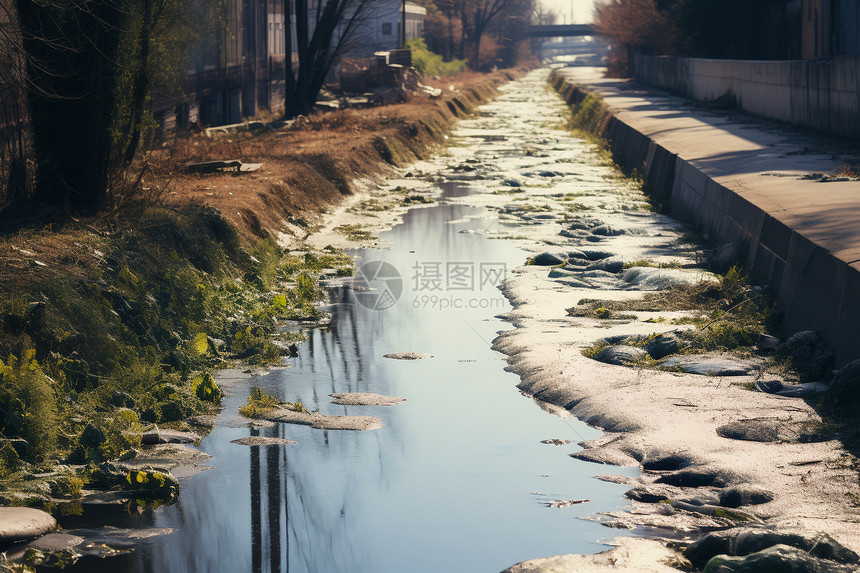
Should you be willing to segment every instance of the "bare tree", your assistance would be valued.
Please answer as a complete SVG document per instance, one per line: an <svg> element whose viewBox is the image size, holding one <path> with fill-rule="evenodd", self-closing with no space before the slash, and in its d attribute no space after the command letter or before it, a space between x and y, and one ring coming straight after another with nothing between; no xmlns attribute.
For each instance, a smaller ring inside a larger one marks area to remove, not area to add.
<svg viewBox="0 0 860 573"><path fill-rule="evenodd" d="M480 51L482 38L491 22L511 4L511 0L463 0L462 5L462 20L467 42L471 45L470 63L472 68L476 69L480 68Z"/></svg>
<svg viewBox="0 0 860 573"><path fill-rule="evenodd" d="M284 0L286 61L285 96L285 115L289 117L305 114L311 111L328 74L347 50L351 39L370 10L373 0L294 0ZM293 69L293 45L295 39L298 70ZM290 21L295 18L295 37Z"/></svg>

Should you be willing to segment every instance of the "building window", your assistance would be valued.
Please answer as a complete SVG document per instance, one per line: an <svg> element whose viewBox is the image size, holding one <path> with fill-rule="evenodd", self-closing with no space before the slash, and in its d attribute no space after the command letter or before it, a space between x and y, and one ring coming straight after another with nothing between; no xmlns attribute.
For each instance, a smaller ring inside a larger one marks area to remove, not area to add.
<svg viewBox="0 0 860 573"><path fill-rule="evenodd" d="M392 23L388 22L383 22L382 25L382 35L392 35Z"/></svg>

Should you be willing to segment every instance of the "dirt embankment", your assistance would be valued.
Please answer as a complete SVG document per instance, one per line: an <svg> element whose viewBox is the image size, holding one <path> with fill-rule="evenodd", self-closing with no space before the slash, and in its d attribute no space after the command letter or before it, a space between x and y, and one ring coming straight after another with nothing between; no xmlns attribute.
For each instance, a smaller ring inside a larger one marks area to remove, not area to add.
<svg viewBox="0 0 860 573"><path fill-rule="evenodd" d="M166 184L164 197L169 205L208 205L216 208L248 238L287 235L300 240L308 233L320 213L339 203L365 183L390 171L391 166L404 166L427 156L446 139L446 134L457 119L469 115L475 107L496 95L496 88L522 74L518 69L487 74L467 73L450 80L440 80L437 86L444 91L438 99L416 94L408 103L362 110L344 110L311 116L283 130L262 130L209 137L201 134L177 141L172 147L153 153L150 158L161 186ZM182 172L186 163L218 159L238 159L246 163L263 163L260 171L240 174L196 175Z"/></svg>

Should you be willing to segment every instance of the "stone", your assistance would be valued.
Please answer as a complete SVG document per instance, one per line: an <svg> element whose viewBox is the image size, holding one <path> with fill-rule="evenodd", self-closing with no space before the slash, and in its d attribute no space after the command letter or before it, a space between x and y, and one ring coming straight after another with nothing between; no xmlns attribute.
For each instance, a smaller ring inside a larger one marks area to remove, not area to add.
<svg viewBox="0 0 860 573"><path fill-rule="evenodd" d="M570 261L572 259L575 260L588 260L588 257L585 252L577 249L567 251L567 257Z"/></svg>
<svg viewBox="0 0 860 573"><path fill-rule="evenodd" d="M106 440L105 432L100 428L90 423L84 429L79 439L80 444L86 447L96 448Z"/></svg>
<svg viewBox="0 0 860 573"><path fill-rule="evenodd" d="M779 338L765 334L761 334L758 341L757 346L758 349L764 351L772 351L777 349L780 344Z"/></svg>
<svg viewBox="0 0 860 573"><path fill-rule="evenodd" d="M771 394L776 393L782 390L784 386L782 382L778 380L768 380L766 381L756 381L755 384L758 389L762 392Z"/></svg>
<svg viewBox="0 0 860 573"><path fill-rule="evenodd" d="M200 435L192 432L184 432L173 430L155 428L154 430L144 432L141 436L141 445L165 444L172 443L176 444L189 443L194 443L203 438Z"/></svg>
<svg viewBox="0 0 860 573"><path fill-rule="evenodd" d="M506 179L501 183L504 185L511 187L517 188L521 187L521 183L515 179Z"/></svg>
<svg viewBox="0 0 860 573"><path fill-rule="evenodd" d="M830 383L830 392L827 398L829 403L838 411L855 415L860 407L860 358L846 365L834 373L834 376Z"/></svg>
<svg viewBox="0 0 860 573"><path fill-rule="evenodd" d="M672 471L679 470L692 465L692 460L687 456L676 454L662 455L648 456L643 460L642 465L643 469L649 471Z"/></svg>
<svg viewBox="0 0 860 573"><path fill-rule="evenodd" d="M553 253L548 251L535 255L531 260L533 265L544 266L552 266L559 265L565 262L566 260L563 253Z"/></svg>
<svg viewBox="0 0 860 573"><path fill-rule="evenodd" d="M638 501L644 503L657 503L666 500L670 497L667 492L651 487L638 487L627 491L624 495L631 500Z"/></svg>
<svg viewBox="0 0 860 573"><path fill-rule="evenodd" d="M716 433L725 438L739 440L758 442L775 442L780 440L780 428L778 422L758 420L742 420L729 423L721 426L716 429Z"/></svg>
<svg viewBox="0 0 860 573"><path fill-rule="evenodd" d="M770 547L781 545L795 548L814 558L821 558L842 563L858 563L858 555L835 540L826 533L784 531L762 528L751 528L747 527L709 533L691 544L683 553L696 567L703 568L715 555L744 556L759 552Z"/></svg>
<svg viewBox="0 0 860 573"><path fill-rule="evenodd" d="M680 357L672 357L663 361L661 365L662 369L675 370L679 370L683 372L694 374L712 376L740 376L747 375L757 368L755 365L724 358L692 355Z"/></svg>
<svg viewBox="0 0 860 573"><path fill-rule="evenodd" d="M587 259L590 261L596 261L612 257L614 253L607 251L591 249L582 249L581 252L586 255Z"/></svg>
<svg viewBox="0 0 860 573"><path fill-rule="evenodd" d="M591 230L592 234L600 236L618 236L628 233L625 229L614 227L610 225L601 225L596 227Z"/></svg>
<svg viewBox="0 0 860 573"><path fill-rule="evenodd" d="M42 536L55 530L58 525L55 519L49 514L38 509L21 507L0 507L0 545L5 545Z"/></svg>
<svg viewBox="0 0 860 573"><path fill-rule="evenodd" d="M703 573L719 573L723 572L740 573L841 573L856 572L856 568L813 557L802 550L788 545L776 545L758 552L741 557L724 555L716 555L704 566Z"/></svg>
<svg viewBox="0 0 860 573"><path fill-rule="evenodd" d="M757 505L766 503L773 500L774 494L769 491L759 487L747 484L742 484L732 487L726 488L720 491L719 500L719 505L726 507L735 508L750 505Z"/></svg>
<svg viewBox="0 0 860 573"><path fill-rule="evenodd" d="M711 486L718 487L723 487L725 484L725 480L719 473L712 471L686 469L675 472L666 474L657 479L654 483L661 483L681 487L707 487Z"/></svg>
<svg viewBox="0 0 860 573"><path fill-rule="evenodd" d="M712 280L713 276L708 273L703 275L701 271L696 271L680 269L667 269L651 267L634 267L625 271L622 277L629 289L652 291L666 290L680 284L695 284L705 280Z"/></svg>
<svg viewBox="0 0 860 573"><path fill-rule="evenodd" d="M821 379L827 375L834 355L825 347L817 330L798 331L776 349L778 355L792 358L792 364L799 372L803 379Z"/></svg>
<svg viewBox="0 0 860 573"><path fill-rule="evenodd" d="M401 398L371 393L334 393L329 395L334 398L333 403L340 405L373 406L392 406L406 400Z"/></svg>
<svg viewBox="0 0 860 573"><path fill-rule="evenodd" d="M820 382L808 382L810 383L792 384L783 384L781 389L776 392L777 395L788 397L803 397L812 394L820 394L826 392L830 389L828 385Z"/></svg>
<svg viewBox="0 0 860 573"><path fill-rule="evenodd" d="M648 341L644 346L645 351L650 355L652 359L660 359L679 351L679 342L677 337L671 333L662 333Z"/></svg>
<svg viewBox="0 0 860 573"><path fill-rule="evenodd" d="M131 470L127 473L125 489L135 492L136 496L155 499L161 499L169 501L175 500L179 493L179 482L171 473L150 469L140 469L136 470Z"/></svg>
<svg viewBox="0 0 860 573"><path fill-rule="evenodd" d="M612 256L595 262L588 266L585 270L599 270L615 274L621 272L623 269L624 264L622 258L617 256Z"/></svg>
<svg viewBox="0 0 860 573"><path fill-rule="evenodd" d="M595 360L609 364L618 365L628 365L645 359L646 353L641 348L625 345L611 346L601 349L594 357Z"/></svg>
<svg viewBox="0 0 860 573"><path fill-rule="evenodd" d="M742 245L738 243L729 243L722 246L713 253L711 261L711 266L715 272L724 273L736 265L740 264L743 254L744 249Z"/></svg>
<svg viewBox="0 0 860 573"><path fill-rule="evenodd" d="M383 356L384 358L402 360L415 360L429 358L433 358L433 355L411 352L402 352L398 353L390 353Z"/></svg>

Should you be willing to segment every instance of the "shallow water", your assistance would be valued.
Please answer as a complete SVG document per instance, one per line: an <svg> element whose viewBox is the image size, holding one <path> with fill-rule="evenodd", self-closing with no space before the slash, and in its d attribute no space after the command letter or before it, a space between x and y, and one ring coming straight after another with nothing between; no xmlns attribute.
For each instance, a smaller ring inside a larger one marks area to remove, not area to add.
<svg viewBox="0 0 860 573"><path fill-rule="evenodd" d="M627 488L593 479L609 469L570 458L577 442L597 437L599 432L576 420L553 415L517 390L518 376L504 371L505 357L489 348L498 332L512 327L495 316L511 310L496 285L528 256L512 242L489 239L493 233L516 233L521 222L500 223L496 211L464 202L472 189L464 184L444 184L436 204L407 211L402 222L379 237L385 248L356 250L358 272L374 290L353 291L351 279L331 289L331 327L311 330L291 366L256 378L251 383L281 398L329 414L375 415L385 423L381 429L367 432L326 431L290 424L255 431L243 426L236 412L247 396L248 388L235 389L228 397L216 429L201 442L201 449L212 455L211 469L183 479L179 503L155 510L151 524L175 529L175 533L151 541L127 561L127 570L146 572L192 572L205 571L382 572L497 571L523 560L556 554L597 552L605 548L599 541L620 534L581 517L626 506L621 493ZM506 170L517 146L558 144L539 141L533 120L514 117L537 111L523 102L538 83L513 85L479 117L460 131L466 147L453 150L452 156L482 156ZM328 395L335 392L373 392L407 399L393 407L336 406ZM229 441L252 434L290 438L295 444L248 448ZM386 359L383 355L397 352L429 353L433 358L412 361ZM547 507L554 500L589 500L566 508ZM540 443L553 438L572 441L570 445L554 446ZM613 467L611 473L635 473Z"/></svg>

